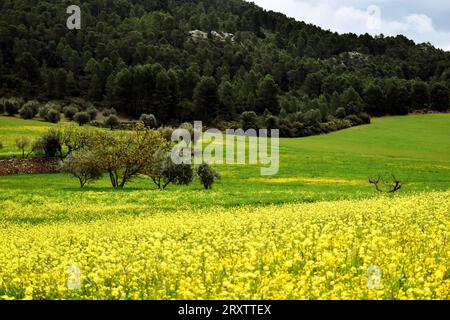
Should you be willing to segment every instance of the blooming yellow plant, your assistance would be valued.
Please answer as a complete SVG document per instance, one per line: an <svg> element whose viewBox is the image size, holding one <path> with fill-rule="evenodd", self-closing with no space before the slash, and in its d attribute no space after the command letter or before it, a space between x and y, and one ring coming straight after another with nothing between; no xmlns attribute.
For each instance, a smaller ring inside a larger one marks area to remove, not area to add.
<svg viewBox="0 0 450 320"><path fill-rule="evenodd" d="M0 224L0 299L450 299L450 191L360 200L254 207L194 209L176 212L150 211L139 216L120 215L89 221L60 221L56 219L45 221L40 212L33 223L14 223L4 218ZM4 217L12 216L14 204L4 202ZM133 209L125 205L115 209L119 212ZM55 207L53 218L64 207ZM17 206L15 215L20 216L21 208ZM92 209L85 204L86 215Z"/></svg>

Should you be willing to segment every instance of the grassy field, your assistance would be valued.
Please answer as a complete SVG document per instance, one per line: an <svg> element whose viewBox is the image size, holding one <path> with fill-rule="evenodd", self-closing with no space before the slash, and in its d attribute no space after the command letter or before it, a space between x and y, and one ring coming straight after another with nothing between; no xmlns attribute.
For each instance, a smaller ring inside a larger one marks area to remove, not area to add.
<svg viewBox="0 0 450 320"><path fill-rule="evenodd" d="M273 177L260 177L258 166L216 166L223 178L209 191L202 190L198 182L188 187L171 186L165 192L155 191L148 178L139 177L123 190L113 190L106 178L80 191L75 180L61 174L0 177L0 298L187 298L448 298L450 290L449 240L450 140L450 114L377 118L371 125L353 128L328 135L297 139L280 139L280 173ZM17 153L14 147L15 137L22 135L35 137L46 130L48 123L0 117L0 140L5 146L0 155ZM368 182L368 176L391 172L407 183L397 195L380 196ZM83 281L81 290L68 290L65 281L65 268L72 265L80 266ZM384 271L381 287L374 291L367 288L367 268L375 264Z"/></svg>

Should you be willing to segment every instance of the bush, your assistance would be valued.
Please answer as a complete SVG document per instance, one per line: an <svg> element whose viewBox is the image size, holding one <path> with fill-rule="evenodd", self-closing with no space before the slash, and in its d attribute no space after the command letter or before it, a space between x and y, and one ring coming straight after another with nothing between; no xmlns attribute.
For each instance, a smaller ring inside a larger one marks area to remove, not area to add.
<svg viewBox="0 0 450 320"><path fill-rule="evenodd" d="M90 118L87 112L79 112L74 115L73 120L81 126L85 125L85 124L89 123L90 119Z"/></svg>
<svg viewBox="0 0 450 320"><path fill-rule="evenodd" d="M48 111L50 110L50 108L49 104L45 104L45 105L40 107L38 111L38 116L43 119L46 119Z"/></svg>
<svg viewBox="0 0 450 320"><path fill-rule="evenodd" d="M345 119L346 115L346 111L345 108L341 107L340 107L336 110L335 114L336 118L341 119Z"/></svg>
<svg viewBox="0 0 450 320"><path fill-rule="evenodd" d="M91 151L84 150L80 150L70 154L61 164L60 167L61 171L71 175L79 180L80 186L82 189L88 182L100 179L102 176L102 171L96 158Z"/></svg>
<svg viewBox="0 0 450 320"><path fill-rule="evenodd" d="M76 105L70 105L63 108L63 113L66 119L70 120L70 121L74 120L74 117L79 111L78 107L74 106Z"/></svg>
<svg viewBox="0 0 450 320"><path fill-rule="evenodd" d="M34 153L44 155L47 157L52 158L56 157L56 155L62 155L62 147L60 139L60 136L58 132L54 130L51 130L43 136L37 139L33 144L32 149Z"/></svg>
<svg viewBox="0 0 450 320"><path fill-rule="evenodd" d="M370 115L364 112L359 114L358 115L358 116L364 124L369 124L371 123L371 119Z"/></svg>
<svg viewBox="0 0 450 320"><path fill-rule="evenodd" d="M5 99L1 98L3 99L0 99L0 113L4 114L6 113L5 106Z"/></svg>
<svg viewBox="0 0 450 320"><path fill-rule="evenodd" d="M111 114L113 115L108 116L104 121L104 126L110 128L110 130L114 130L112 129L117 128L120 126L120 122L119 118L115 115Z"/></svg>
<svg viewBox="0 0 450 320"><path fill-rule="evenodd" d="M27 103L19 110L19 114L22 119L32 119L34 118L36 114L32 106L31 106Z"/></svg>
<svg viewBox="0 0 450 320"><path fill-rule="evenodd" d="M4 146L2 142L0 142L0 150L4 148Z"/></svg>
<svg viewBox="0 0 450 320"><path fill-rule="evenodd" d="M351 125L356 126L364 124L363 120L361 120L358 116L354 115L348 115L346 118L346 120L348 120L353 124Z"/></svg>
<svg viewBox="0 0 450 320"><path fill-rule="evenodd" d="M147 128L148 127L152 129L155 129L157 126L157 121L156 117L152 114L142 114L140 118L140 122L141 120Z"/></svg>
<svg viewBox="0 0 450 320"><path fill-rule="evenodd" d="M41 107L41 105L38 101L34 100L31 100L24 104L20 110L19 111L20 116L24 119L31 119L35 117L38 113Z"/></svg>
<svg viewBox="0 0 450 320"><path fill-rule="evenodd" d="M243 130L245 131L249 129L253 129L257 130L259 129L258 122L258 118L256 113L252 111L248 112L243 112L241 116L241 125Z"/></svg>
<svg viewBox="0 0 450 320"><path fill-rule="evenodd" d="M174 131L175 130L171 127L165 126L158 128L158 131L164 139L170 142L171 140L172 142L172 135Z"/></svg>
<svg viewBox="0 0 450 320"><path fill-rule="evenodd" d="M61 120L61 116L60 112L54 109L49 109L45 117L46 121L53 123L57 123Z"/></svg>
<svg viewBox="0 0 450 320"><path fill-rule="evenodd" d="M272 115L267 115L265 119L265 125L267 130L278 129L279 129L279 121L277 117Z"/></svg>
<svg viewBox="0 0 450 320"><path fill-rule="evenodd" d="M196 172L199 178L201 183L204 187L207 190L211 189L216 179L220 178L220 174L211 167L208 163L204 162L198 167Z"/></svg>
<svg viewBox="0 0 450 320"><path fill-rule="evenodd" d="M113 108L108 108L104 109L102 114L103 114L104 117L108 117L112 115L117 115L117 111Z"/></svg>
<svg viewBox="0 0 450 320"><path fill-rule="evenodd" d="M11 98L4 101L4 108L7 115L12 116L16 115L19 111L19 110L23 105L23 99L19 98Z"/></svg>
<svg viewBox="0 0 450 320"><path fill-rule="evenodd" d="M86 112L87 112L89 116L91 121L95 120L97 116L98 111L97 110L95 107L91 106L92 107L87 108Z"/></svg>
<svg viewBox="0 0 450 320"><path fill-rule="evenodd" d="M170 156L170 153L166 153L164 150L158 152L155 156L155 161L151 165L146 168L145 173L149 175L156 186L161 190L166 189L168 185L172 183L178 185L188 185L193 182L194 172L192 166L188 164L174 164Z"/></svg>

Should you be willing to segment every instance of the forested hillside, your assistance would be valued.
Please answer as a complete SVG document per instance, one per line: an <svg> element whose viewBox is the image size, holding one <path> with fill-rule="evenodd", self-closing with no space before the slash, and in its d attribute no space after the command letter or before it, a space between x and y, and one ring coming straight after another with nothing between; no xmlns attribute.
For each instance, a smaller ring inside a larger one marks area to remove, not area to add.
<svg viewBox="0 0 450 320"><path fill-rule="evenodd" d="M253 4L240 0L69 0L1 0L0 5L0 97L18 96L42 101L61 100L80 97L101 107L113 107L122 114L138 118L142 113L153 114L162 124L176 124L197 119L216 125L243 119L244 123L280 128L284 136L297 136L330 131L369 121L367 115L405 114L411 111L426 109L445 111L449 108L450 66L450 53L439 50L428 44L416 44L403 36L391 37L347 34L339 35L289 18L279 13L267 12ZM82 30L67 30L66 7L77 3L82 9Z"/></svg>

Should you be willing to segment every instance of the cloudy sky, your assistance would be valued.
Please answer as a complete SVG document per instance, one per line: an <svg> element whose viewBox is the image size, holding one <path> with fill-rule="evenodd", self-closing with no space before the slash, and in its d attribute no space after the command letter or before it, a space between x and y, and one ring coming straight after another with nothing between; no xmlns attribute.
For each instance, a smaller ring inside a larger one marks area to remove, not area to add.
<svg viewBox="0 0 450 320"><path fill-rule="evenodd" d="M392 35L403 34L419 43L424 42L430 42L437 47L450 51L450 0L444 0L328 0L251 0L265 9L281 12L291 17L320 26L323 28L342 33L351 32L359 34L363 33Z"/></svg>

